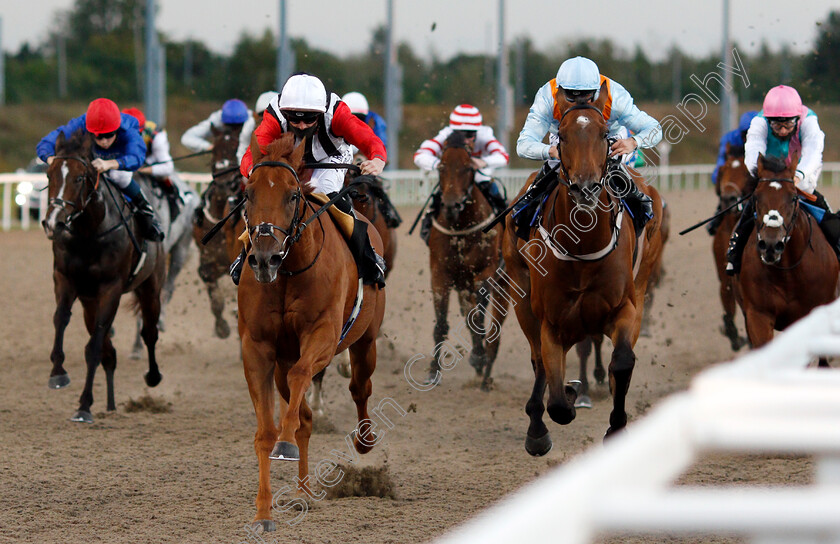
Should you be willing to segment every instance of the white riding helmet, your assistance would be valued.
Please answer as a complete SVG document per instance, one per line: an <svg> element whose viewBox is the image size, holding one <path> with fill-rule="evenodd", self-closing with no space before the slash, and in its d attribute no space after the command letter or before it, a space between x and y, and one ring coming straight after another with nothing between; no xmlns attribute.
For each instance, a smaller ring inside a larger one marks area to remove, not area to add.
<svg viewBox="0 0 840 544"><path fill-rule="evenodd" d="M280 94L275 91L266 91L259 96L256 102L255 107L255 113L262 114L273 99Z"/></svg>
<svg viewBox="0 0 840 544"><path fill-rule="evenodd" d="M559 68L556 77L556 82L558 86L566 90L587 91L598 91L600 88L600 72L596 64L591 60L587 58L578 56L564 61Z"/></svg>
<svg viewBox="0 0 840 544"><path fill-rule="evenodd" d="M306 74L299 74L293 76L288 79L283 88L280 95L279 106L281 110L313 111L322 113L326 112L327 102L327 97L326 90L322 82L317 77Z"/></svg>
<svg viewBox="0 0 840 544"><path fill-rule="evenodd" d="M365 96L358 92L350 92L343 95L342 100L349 108L352 114L368 115L369 111L369 106Z"/></svg>

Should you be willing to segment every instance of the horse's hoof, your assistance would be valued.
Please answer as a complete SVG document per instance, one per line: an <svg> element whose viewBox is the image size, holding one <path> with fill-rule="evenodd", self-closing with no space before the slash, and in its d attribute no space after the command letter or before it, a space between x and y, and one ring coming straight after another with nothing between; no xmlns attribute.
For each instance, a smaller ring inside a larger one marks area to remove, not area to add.
<svg viewBox="0 0 840 544"><path fill-rule="evenodd" d="M425 385L433 385L435 386L440 384L442 379L442 372L438 370L430 370L429 374L424 382Z"/></svg>
<svg viewBox="0 0 840 544"><path fill-rule="evenodd" d="M614 429L611 425L607 430L604 436L604 442L620 433L625 429L625 427L615 428Z"/></svg>
<svg viewBox="0 0 840 544"><path fill-rule="evenodd" d="M159 332L165 332L165 326L164 321L162 317L160 317L158 321L157 326Z"/></svg>
<svg viewBox="0 0 840 544"><path fill-rule="evenodd" d="M596 368L594 371L594 376L597 384L602 385L605 383L606 373L604 369L602 368Z"/></svg>
<svg viewBox="0 0 840 544"><path fill-rule="evenodd" d="M272 532L276 531L276 525L274 521L269 519L263 520L255 520L251 525L251 529L257 534L268 532Z"/></svg>
<svg viewBox="0 0 840 544"><path fill-rule="evenodd" d="M650 338L653 336L652 335L650 331L647 327L643 327L640 331L639 333L639 337L646 338Z"/></svg>
<svg viewBox="0 0 840 544"><path fill-rule="evenodd" d="M469 364L474 368L478 376L482 376L485 363L486 356L472 352L471 352L469 360Z"/></svg>
<svg viewBox="0 0 840 544"><path fill-rule="evenodd" d="M59 389L67 387L70 383L69 375L65 373L49 377L48 387L51 389Z"/></svg>
<svg viewBox="0 0 840 544"><path fill-rule="evenodd" d="M69 420L76 422L89 423L93 423L93 418L91 412L79 410Z"/></svg>
<svg viewBox="0 0 840 544"><path fill-rule="evenodd" d="M585 408L589 409L592 408L592 403L591 399L589 395L585 394L578 397L574 404L575 408Z"/></svg>
<svg viewBox="0 0 840 544"><path fill-rule="evenodd" d="M348 360L344 359L336 365L336 369L339 374L340 375L345 378L351 378L352 374L351 364Z"/></svg>
<svg viewBox="0 0 840 544"><path fill-rule="evenodd" d="M129 358L133 360L137 360L141 359L142 354L142 350L134 350L130 353Z"/></svg>
<svg viewBox="0 0 840 544"><path fill-rule="evenodd" d="M532 456L538 457L547 454L552 448L553 444L549 434L547 431L541 438L533 438L529 436L526 436L525 443L525 450Z"/></svg>
<svg viewBox="0 0 840 544"><path fill-rule="evenodd" d="M284 441L277 441L269 457L271 460L281 460L298 461L300 458L300 454L298 446Z"/></svg>
<svg viewBox="0 0 840 544"><path fill-rule="evenodd" d="M565 392L567 397L575 404L579 393L582 387L582 382L579 380L570 380L565 386Z"/></svg>
<svg viewBox="0 0 840 544"><path fill-rule="evenodd" d="M228 324L225 320L217 320L215 327L215 333L218 338L223 339L229 337L230 333L230 328Z"/></svg>
<svg viewBox="0 0 840 544"><path fill-rule="evenodd" d="M158 372L154 374L147 372L144 377L146 384L150 387L154 387L158 385L162 380L162 375Z"/></svg>
<svg viewBox="0 0 840 544"><path fill-rule="evenodd" d="M491 377L489 378L485 378L482 382L480 387L481 391L486 392L490 392L493 388L493 378Z"/></svg>
<svg viewBox="0 0 840 544"><path fill-rule="evenodd" d="M355 430L350 433L353 440L354 446L358 453L363 454L369 453L379 441L379 437L375 432L371 431L368 432L364 441L359 439L357 431Z"/></svg>

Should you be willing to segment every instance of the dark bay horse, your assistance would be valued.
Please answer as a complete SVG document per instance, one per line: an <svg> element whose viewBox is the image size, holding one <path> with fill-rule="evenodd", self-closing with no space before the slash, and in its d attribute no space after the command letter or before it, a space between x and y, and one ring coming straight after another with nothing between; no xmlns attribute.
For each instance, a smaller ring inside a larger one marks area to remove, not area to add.
<svg viewBox="0 0 840 544"><path fill-rule="evenodd" d="M49 381L49 388L57 389L69 386L69 377L63 366L65 358L63 347L65 329L69 323L73 302L79 298L83 307L85 324L91 337L84 350L88 373L78 409L71 420L92 423L93 383L96 369L101 362L106 374L108 411L115 410L114 379L117 357L109 335L123 293L133 291L137 298L143 322L141 335L147 348L149 368L144 380L152 388L162 381L155 355L162 290L165 272L165 256L160 242L147 242L142 239L121 193L93 169L92 136L84 131L78 131L68 140L61 133L57 139L55 159L48 169L49 210L43 224L46 234L53 244L56 309L54 316L55 336L51 357L53 366ZM136 251L131 235L140 243L142 254Z"/></svg>
<svg viewBox="0 0 840 544"><path fill-rule="evenodd" d="M736 302L733 287L733 278L725 273L727 249L732 232L745 203L742 203L727 213L722 219L713 238L713 252L720 285L719 293L724 311L722 332L730 341L731 349L736 352L746 343L746 339L740 336L735 322ZM715 188L720 201L720 209L725 209L732 206L744 196L748 184L751 178L744 161L744 147L733 147L727 144L726 151L726 163L719 168L718 181Z"/></svg>
<svg viewBox="0 0 840 544"><path fill-rule="evenodd" d="M793 178L799 157L793 157L789 166L776 159L766 159L760 155L758 161L757 180L751 184L755 201L755 226L744 250L740 274L736 276L736 297L743 311L749 340L753 347L759 347L772 340L775 330L782 330L809 313L814 307L828 303L836 299L840 266L834 252L814 218L803 209Z"/></svg>
<svg viewBox="0 0 840 544"><path fill-rule="evenodd" d="M271 517L270 459L298 460L299 491L307 492L308 448L312 427L312 413L304 397L314 375L324 369L336 353L349 349L352 363L352 374L349 388L357 409L358 425L354 434L354 447L360 453L367 453L376 443L366 404L372 391L371 376L376 365L376 338L385 311L385 292L373 286L362 286L353 257L342 235L326 215L313 219L315 207L305 199L309 189L298 179L303 171L304 143L295 148L293 134L287 133L269 145L264 156L254 138L251 147L254 164L253 172L245 188L245 216L251 247L238 289L239 326L245 375L256 414L258 426L254 443L259 465L259 487L254 525L268 531L276 529ZM274 419L274 387L288 405L277 426ZM369 226L369 236L377 252L382 252L382 243L375 229ZM362 297L357 317L352 323L348 320L357 304L359 293Z"/></svg>
<svg viewBox="0 0 840 544"><path fill-rule="evenodd" d="M378 232L383 242L384 251L383 255L386 265L385 279L393 270L397 248L396 226L389 226L381 210L383 206L391 206L381 180L375 177L366 175L359 175L352 170L348 169L345 179L345 187L352 185L353 188L349 194L353 202L353 209L358 213L366 217ZM323 415L322 383L325 370L313 377L313 382L306 399L314 413L318 415ZM350 360L347 351L337 356L334 362L336 369L340 375L346 378L351 378ZM241 227L235 232L242 232Z"/></svg>
<svg viewBox="0 0 840 544"><path fill-rule="evenodd" d="M517 317L531 347L531 363L535 373L534 388L525 408L530 420L525 446L530 455L544 455L553 445L542 417L546 407L543 402L546 386L549 390L547 410L552 420L566 425L574 419L577 388L565 383L566 355L570 348L590 336L609 336L614 347L608 370L613 404L607 436L625 428L627 420L625 402L636 358L633 349L639 334L648 279L659 261L662 249L661 231L662 203L658 193L639 179L634 182L653 200L654 216L637 239L628 217L625 221L623 208L606 184L608 173L608 129L602 113L607 94L603 87L595 104L570 104L561 96L557 97L561 118L559 128L560 182L546 199L547 209L537 227L531 229L529 242L525 242L514 236L512 218L508 216L503 249L508 272L525 294L524 301L515 305Z"/></svg>
<svg viewBox="0 0 840 544"><path fill-rule="evenodd" d="M202 237L224 217L229 198L238 195L241 185L241 176L238 169L239 163L237 156L240 128L233 129L212 127L213 143L211 154L211 170L214 178L202 195L202 202L194 217L193 237L200 251L199 276L206 286L211 305L211 310L215 318L214 332L218 338L228 338L231 329L223 315L225 305L224 294L218 282L219 278L227 276L232 259L229 255L225 236L216 236L205 245L201 243ZM235 222L229 222L226 228L233 229Z"/></svg>
<svg viewBox="0 0 840 544"><path fill-rule="evenodd" d="M501 256L502 224L497 225L486 234L481 230L495 217L492 208L475 183L470 148L461 133L453 132L444 144L439 167L439 180L441 192L441 212L433 220L429 240L430 273L435 317L434 338L435 346L442 346L449 332L448 315L450 291L454 289L458 296L461 312L468 322L472 344L469 362L482 379L481 389L486 391L490 389L492 367L498 353L501 327L507 314L508 303L506 283L498 280L503 267ZM436 349L427 380L430 385L441 380L441 356L445 350Z"/></svg>

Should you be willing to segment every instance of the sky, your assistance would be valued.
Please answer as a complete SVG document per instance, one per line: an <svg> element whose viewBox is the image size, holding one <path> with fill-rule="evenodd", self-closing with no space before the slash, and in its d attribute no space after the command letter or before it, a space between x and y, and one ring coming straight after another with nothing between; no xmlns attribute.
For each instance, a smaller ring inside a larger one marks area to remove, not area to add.
<svg viewBox="0 0 840 544"><path fill-rule="evenodd" d="M620 2L612 0L506 0L505 31L508 40L527 35L538 49L545 52L561 51L565 44L581 38L609 38L628 53L638 44L654 61L664 58L672 45L676 44L689 55L703 56L721 48L723 0L640 0L636 2ZM427 59L432 53L445 60L459 53L487 53L495 51L498 43L498 0L393 0L396 41L409 43L418 55ZM277 32L279 17L279 0L158 0L157 29L174 40L197 39L219 53L229 53L243 31L260 36L267 27ZM359 53L368 47L373 29L386 21L386 0L287 0L287 28L291 37L305 38L310 45L336 54ZM748 52L754 52L764 39L774 51L786 43L795 52L807 52L817 34L817 22L825 20L831 8L840 9L837 0L731 0L730 35ZM14 53L26 42L37 44L44 38L57 10L71 8L74 0L0 0L2 49Z"/></svg>

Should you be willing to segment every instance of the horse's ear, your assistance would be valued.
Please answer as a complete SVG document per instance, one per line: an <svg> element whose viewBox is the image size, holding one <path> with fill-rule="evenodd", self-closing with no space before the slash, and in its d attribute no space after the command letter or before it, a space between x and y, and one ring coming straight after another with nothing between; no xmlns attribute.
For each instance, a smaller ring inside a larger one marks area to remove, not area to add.
<svg viewBox="0 0 840 544"><path fill-rule="evenodd" d="M264 156L260 148L257 138L256 134L254 133L251 138L250 148L252 160L252 164L256 164L261 161Z"/></svg>
<svg viewBox="0 0 840 544"><path fill-rule="evenodd" d="M730 143L726 143L725 150L725 157L728 158L732 157L732 147Z"/></svg>
<svg viewBox="0 0 840 544"><path fill-rule="evenodd" d="M559 112L561 116L572 104L568 102L565 98L564 92L562 88L558 86L556 92L554 96L554 101L558 108Z"/></svg>
<svg viewBox="0 0 840 544"><path fill-rule="evenodd" d="M219 135L221 132L221 130L216 127L217 126L211 124L210 129L211 129L211 133L214 137Z"/></svg>
<svg viewBox="0 0 840 544"><path fill-rule="evenodd" d="M66 139L65 135L63 131L59 131L58 135L56 139L55 148L56 152L61 148L63 148L65 143Z"/></svg>
<svg viewBox="0 0 840 544"><path fill-rule="evenodd" d="M794 178L801 154L798 149L791 154L790 161L786 169L785 173L787 178L793 179Z"/></svg>
<svg viewBox="0 0 840 544"><path fill-rule="evenodd" d="M607 81L605 79L601 85L599 91L597 100L593 104L597 109L603 113L608 97Z"/></svg>

